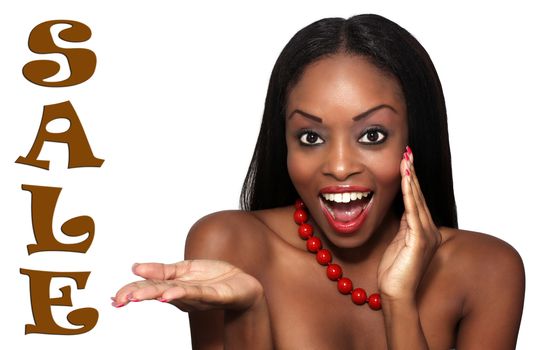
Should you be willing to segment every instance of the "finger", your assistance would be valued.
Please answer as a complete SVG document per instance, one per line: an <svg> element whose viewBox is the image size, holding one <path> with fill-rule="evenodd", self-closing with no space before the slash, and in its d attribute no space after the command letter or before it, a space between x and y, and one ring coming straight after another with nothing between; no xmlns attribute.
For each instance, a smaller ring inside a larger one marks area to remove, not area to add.
<svg viewBox="0 0 553 350"><path fill-rule="evenodd" d="M409 228L406 217L406 213L404 212L402 215L400 222L400 224L399 231L406 230Z"/></svg>
<svg viewBox="0 0 553 350"><path fill-rule="evenodd" d="M413 161L414 159L413 154L407 146L407 155L406 159L408 159L407 164L409 167L412 179L412 189L416 200L417 206L419 209L419 215L423 229L424 227L423 234L432 242L437 242L439 246L441 239L441 233L436 227L432 218L432 216L427 204L423 193L421 189L420 184L416 172Z"/></svg>
<svg viewBox="0 0 553 350"><path fill-rule="evenodd" d="M213 287L208 285L190 284L181 284L183 285L173 286L165 290L162 296L165 299L170 301L177 300L191 306L207 305L214 306L220 306L226 304L229 300L225 297L225 293L221 293ZM223 286L219 285L219 289Z"/></svg>
<svg viewBox="0 0 553 350"><path fill-rule="evenodd" d="M172 304L184 311L198 311L219 308L229 303L229 294L220 292L221 286L216 289L210 285L190 284L181 282L179 283L171 283L166 282L162 283L149 285L137 290L130 295L130 301L138 301L155 299L162 302L167 302Z"/></svg>
<svg viewBox="0 0 553 350"><path fill-rule="evenodd" d="M407 162L407 165L410 172L411 182L411 186L413 194L418 210L418 214L421 221L423 227L428 228L432 221L430 213L428 208L423 194L420 188L420 186L413 163Z"/></svg>
<svg viewBox="0 0 553 350"><path fill-rule="evenodd" d="M419 216L419 211L414 197L412 183L412 175L408 167L408 162L405 158L401 164L402 179L401 184L404 205L405 211L405 217L409 228L418 232L421 228L421 224Z"/></svg>
<svg viewBox="0 0 553 350"><path fill-rule="evenodd" d="M149 299L155 299L159 298L162 294L164 290L170 287L167 282L165 289L161 285L162 281L144 280L130 283L121 288L112 299L113 301L112 305L118 307L125 305L130 302L134 302ZM157 284L157 286L153 285Z"/></svg>
<svg viewBox="0 0 553 350"><path fill-rule="evenodd" d="M145 278L143 279L166 280L173 279L181 274L185 273L188 268L189 262L184 261L177 263L173 264L151 263L137 263L133 264L132 268L132 272L136 275Z"/></svg>
<svg viewBox="0 0 553 350"><path fill-rule="evenodd" d="M221 298L214 296L217 294L213 288L209 287L203 287L203 289L198 285L190 285L186 289L176 288L171 288L164 293L164 299L161 301L166 301L177 307L181 310L186 312L210 310L223 308L225 303L221 302Z"/></svg>
<svg viewBox="0 0 553 350"><path fill-rule="evenodd" d="M133 284L133 290L126 296L130 300L141 300L156 299L161 298L165 290L170 288L169 282L161 281L148 280L146 281Z"/></svg>
<svg viewBox="0 0 553 350"><path fill-rule="evenodd" d="M429 217L431 217L430 212L427 205L422 191L420 185L416 171L414 165L414 155L412 151L408 145L406 148L408 157L409 159L411 170L414 174L413 178L415 181L414 180L414 184L416 187L416 191L419 193L422 204L423 203Z"/></svg>
<svg viewBox="0 0 553 350"><path fill-rule="evenodd" d="M422 207L427 208L425 200L423 195L422 192L414 164L411 160L408 164L410 171L412 175L412 182L414 193L417 199L417 203L420 203Z"/></svg>
<svg viewBox="0 0 553 350"><path fill-rule="evenodd" d="M432 218L424 197L423 193L421 189L417 174L414 165L414 156L412 151L409 146L406 146L406 152L404 152L404 158L406 161L406 165L410 172L412 179L413 191L418 207L420 211L420 217L423 227L429 228L431 223L433 226Z"/></svg>

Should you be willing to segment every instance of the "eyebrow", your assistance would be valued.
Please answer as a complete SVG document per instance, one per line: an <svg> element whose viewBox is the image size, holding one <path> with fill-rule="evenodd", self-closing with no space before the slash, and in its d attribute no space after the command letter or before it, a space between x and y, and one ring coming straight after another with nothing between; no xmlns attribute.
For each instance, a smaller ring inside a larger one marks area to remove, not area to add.
<svg viewBox="0 0 553 350"><path fill-rule="evenodd" d="M375 112L383 108L388 108L397 113L397 111L391 106L386 104L382 104L375 107L371 108L364 112L352 118L353 121L358 121L370 116ZM288 117L290 120L296 113L306 118L314 121L318 123L323 123L322 118L308 113L299 109L295 109Z"/></svg>
<svg viewBox="0 0 553 350"><path fill-rule="evenodd" d="M288 117L288 119L291 119L296 113L306 118L314 121L318 123L322 123L322 118L318 117L303 111L299 109L295 109Z"/></svg>
<svg viewBox="0 0 553 350"><path fill-rule="evenodd" d="M391 106L386 104L382 104L382 105L377 106L370 109L352 118L353 121L358 121L370 116L375 112L379 110L384 108L388 108L392 110L393 112L397 113L397 111Z"/></svg>

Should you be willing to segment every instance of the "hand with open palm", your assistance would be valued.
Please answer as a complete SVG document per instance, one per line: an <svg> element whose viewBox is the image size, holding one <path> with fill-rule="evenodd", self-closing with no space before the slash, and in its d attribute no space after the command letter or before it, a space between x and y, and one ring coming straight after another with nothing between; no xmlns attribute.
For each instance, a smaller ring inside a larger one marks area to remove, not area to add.
<svg viewBox="0 0 553 350"><path fill-rule="evenodd" d="M113 299L113 306L120 307L132 302L147 300L158 300L162 302L168 302L176 306L183 311L200 311L214 309L222 309L245 310L251 307L263 297L263 289L258 280L234 266L223 261L213 260L187 260L172 264L148 263L133 265L133 272L145 280L130 283L121 288Z"/></svg>

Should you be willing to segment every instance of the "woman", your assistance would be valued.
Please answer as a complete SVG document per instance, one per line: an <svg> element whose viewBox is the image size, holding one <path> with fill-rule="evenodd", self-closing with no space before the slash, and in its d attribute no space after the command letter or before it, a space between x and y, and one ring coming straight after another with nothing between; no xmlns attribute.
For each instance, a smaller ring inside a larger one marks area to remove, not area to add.
<svg viewBox="0 0 553 350"><path fill-rule="evenodd" d="M347 20L334 18L320 20L299 31L284 48L272 72L260 134L240 199L244 210L215 213L198 221L188 234L184 261L174 264L134 264L133 271L146 280L125 285L113 299L117 308L135 300L155 299L171 303L190 314L193 348L289 349L511 349L515 347L524 298L524 271L521 259L513 248L492 236L457 229L445 105L439 79L425 50L408 32L387 19L374 15L358 15Z"/></svg>

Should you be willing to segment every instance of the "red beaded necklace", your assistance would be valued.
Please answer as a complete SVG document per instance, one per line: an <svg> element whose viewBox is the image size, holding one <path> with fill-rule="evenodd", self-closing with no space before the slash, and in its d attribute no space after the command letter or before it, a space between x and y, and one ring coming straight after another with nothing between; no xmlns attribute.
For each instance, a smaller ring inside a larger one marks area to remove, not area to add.
<svg viewBox="0 0 553 350"><path fill-rule="evenodd" d="M358 305L362 305L366 302L372 310L381 310L381 299L379 293L374 293L367 297L366 291L361 288L357 288L353 289L353 283L348 277L342 277L342 268L337 264L331 264L332 259L331 252L327 249L323 249L321 240L317 237L313 236L313 227L307 223L308 216L304 202L299 198L295 203L294 221L299 225L298 230L298 234L302 239L307 240L306 245L309 252L316 253L316 259L319 264L327 267L327 277L333 281L337 281L337 287L339 292L345 295L350 294L353 302Z"/></svg>

